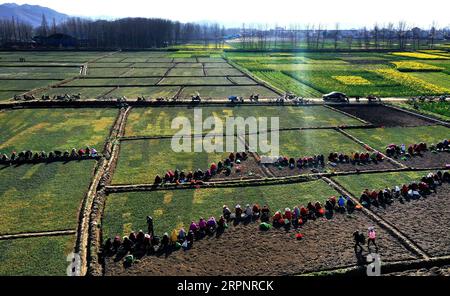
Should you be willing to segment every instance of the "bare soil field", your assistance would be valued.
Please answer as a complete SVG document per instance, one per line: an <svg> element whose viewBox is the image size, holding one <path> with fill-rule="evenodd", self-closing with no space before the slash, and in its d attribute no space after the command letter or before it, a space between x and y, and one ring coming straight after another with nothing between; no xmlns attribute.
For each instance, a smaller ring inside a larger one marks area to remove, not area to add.
<svg viewBox="0 0 450 296"><path fill-rule="evenodd" d="M233 180L256 179L260 179L266 177L266 176L258 162L253 157L249 156L246 160L244 160L239 164L240 170L236 170L236 163L231 170L231 173L228 175L225 174L225 171L220 172L220 173L213 176L210 180L213 181L229 180Z"/></svg>
<svg viewBox="0 0 450 296"><path fill-rule="evenodd" d="M392 224L429 254L433 256L441 256L450 254L450 198L450 184L447 183L437 188L437 193L433 193L424 198L402 202L396 201L391 205L384 208L370 207L373 211Z"/></svg>
<svg viewBox="0 0 450 296"><path fill-rule="evenodd" d="M410 167L419 168L445 167L448 164L450 164L450 153L448 152L443 152L433 153L429 151L425 151L427 152L422 153L422 156L415 156L407 160L400 160L400 162Z"/></svg>
<svg viewBox="0 0 450 296"><path fill-rule="evenodd" d="M265 232L258 230L258 223L252 223L245 225L232 226L219 237L208 237L195 242L192 249L185 251L176 251L168 255L160 254L144 256L130 267L124 267L123 260L115 261L114 257L106 257L105 268L106 275L243 275L282 275L302 273L344 267L357 264L357 260L354 253L352 233L356 230L365 231L373 222L363 214L358 212L349 216L337 213L330 221L325 218L307 222L299 231L305 236L301 241L294 238L295 230L289 230L272 228ZM378 228L378 248L384 261L409 260L416 257L406 249L394 238L382 229ZM365 250L363 255L368 254Z"/></svg>
<svg viewBox="0 0 450 296"><path fill-rule="evenodd" d="M402 126L416 126L433 125L434 123L406 113L383 105L337 105L332 107L348 113L352 115L356 116L377 126L391 127Z"/></svg>

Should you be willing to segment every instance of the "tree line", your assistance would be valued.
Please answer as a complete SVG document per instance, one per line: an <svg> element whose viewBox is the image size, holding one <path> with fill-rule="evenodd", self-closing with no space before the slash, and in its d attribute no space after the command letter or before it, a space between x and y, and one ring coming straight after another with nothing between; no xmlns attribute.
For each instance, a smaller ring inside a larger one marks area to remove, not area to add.
<svg viewBox="0 0 450 296"><path fill-rule="evenodd" d="M202 43L207 47L222 48L227 35L233 34L240 37L236 43L239 48L250 50L293 49L301 48L315 50L327 49L344 50L361 49L365 50L378 49L412 49L433 48L437 40L450 39L450 29L438 29L434 23L427 29L408 26L406 22L390 23L383 25L376 24L370 28L366 27L350 30L342 30L337 22L332 29L319 25L292 25L288 28L271 27L261 24L250 26L243 24L241 28L227 29L216 23L186 23L156 18L125 18L114 20L93 20L78 18L70 18L57 25L54 19L49 23L43 14L41 25L35 28L25 22L21 22L14 18L4 20L0 20L0 44L11 42L30 42L33 36L41 36L45 37L59 33L69 35L78 39L82 47L95 48L160 48L178 44L195 43Z"/></svg>
<svg viewBox="0 0 450 296"><path fill-rule="evenodd" d="M249 26L243 24L240 30L241 37L236 44L239 48L250 50L291 49L296 49L301 48L315 50L327 49L342 50L362 49L364 50L397 49L401 50L410 49L416 50L426 48L433 48L438 40L450 41L450 28L438 29L434 23L427 29L409 26L406 22L401 21L397 24L391 23L384 25L375 24L372 28L364 27L359 29L341 30L338 22L334 27L330 29L321 25L308 25L302 26L296 25L292 25L288 28L269 28L263 25Z"/></svg>
<svg viewBox="0 0 450 296"><path fill-rule="evenodd" d="M28 41L32 38L33 34L33 27L29 24L25 22L22 22L13 17L10 19L4 19L0 20L0 43L2 44L10 42L21 42Z"/></svg>
<svg viewBox="0 0 450 296"><path fill-rule="evenodd" d="M225 33L225 28L215 23L206 23L202 24L196 23L183 23L166 19L152 18L125 18L114 20L93 20L78 18L70 18L60 24L56 24L54 20L50 25L45 16L43 14L41 25L34 29L24 23L19 23L13 19L0 22L0 38L1 43L15 41L20 42L31 41L31 36L38 36L45 37L57 33L69 35L78 39L84 47L95 48L157 48L192 42L201 43L218 48L223 46L223 37ZM19 31L27 33L18 34Z"/></svg>

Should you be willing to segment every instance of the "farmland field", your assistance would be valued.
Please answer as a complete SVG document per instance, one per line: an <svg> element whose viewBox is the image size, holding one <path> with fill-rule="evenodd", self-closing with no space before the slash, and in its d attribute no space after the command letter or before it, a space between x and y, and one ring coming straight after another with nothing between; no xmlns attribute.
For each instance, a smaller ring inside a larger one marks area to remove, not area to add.
<svg viewBox="0 0 450 296"><path fill-rule="evenodd" d="M246 118L250 116L259 117L279 117L279 128L293 128L327 126L329 127L347 125L365 125L357 120L321 106L297 107L288 106L284 107L270 106L251 107L241 106L239 107L209 107L201 108L203 120L212 115L222 121L225 127L225 121L226 117L241 117ZM128 119L126 127L126 136L147 135L171 135L177 132L177 130L171 130L171 124L173 119L179 116L187 117L192 123L194 119L194 108L173 107L168 108L155 108L151 109L137 108L133 109Z"/></svg>
<svg viewBox="0 0 450 296"><path fill-rule="evenodd" d="M145 85L143 86L149 85L153 85L157 83L159 79L157 78L112 78L108 79L107 77L102 79L81 79L75 80L65 84L65 86L79 86L83 87L96 86L123 86L132 85L136 86Z"/></svg>
<svg viewBox="0 0 450 296"><path fill-rule="evenodd" d="M155 231L159 235L165 232L169 232L176 227L188 227L191 220L198 220L201 216L206 218L213 216L218 217L221 213L223 204L232 207L238 203L242 205L256 203L261 205L268 204L272 211L304 204L310 201L324 200L337 193L323 181L319 180L305 183L282 185L248 187L230 188L196 189L144 192L136 192L112 194L107 197L104 221L105 238L113 236L127 234L133 230L146 229L145 217L151 214L155 221Z"/></svg>
<svg viewBox="0 0 450 296"><path fill-rule="evenodd" d="M180 96L184 98L188 98L197 92L203 97L207 98L215 98L224 99L232 95L237 96L241 96L247 98L253 94L258 94L262 97L267 98L275 98L279 96L274 92L265 87L259 85L257 86L241 86L231 85L229 86L199 86L197 87L193 86L185 87L181 92Z"/></svg>
<svg viewBox="0 0 450 296"><path fill-rule="evenodd" d="M371 94L383 97L398 96L403 97L421 94L426 95L442 94L448 92L447 81L449 81L448 70L448 57L426 53L403 52L390 54L374 53L297 53L280 56L264 53L243 53L225 52L228 59L251 72L255 75L282 90L289 91L304 97L318 97L323 93L334 91L341 91L350 96L365 96ZM422 78L419 74L436 74L433 79L426 79L426 75ZM423 71L440 71L444 72L423 73ZM407 71L410 73L401 75L400 71ZM364 81L363 85L357 81ZM292 77L289 80L286 76Z"/></svg>
<svg viewBox="0 0 450 296"><path fill-rule="evenodd" d="M370 95L396 98L389 101L414 111L402 97L445 94L450 88L450 57L447 51L372 52L368 51L312 52L237 52L227 45L228 50L191 44L186 46L173 45L170 51L66 52L0 52L0 154L26 150L40 151L67 150L89 146L101 151L106 141L113 152L106 151L100 160L81 160L0 164L0 237L0 275L64 275L67 267L66 255L72 251L79 236L60 232L57 236L46 236L45 231L80 230L83 235L99 234L98 240L146 228L146 215L154 216L157 235L188 226L190 221L201 217L220 216L223 205L268 204L272 211L325 199L338 194L318 172L349 174L330 177L357 197L364 188L377 189L416 180L424 175L425 171L414 172L412 168L436 167L448 162L448 154L425 152L423 167L417 164L422 158L411 159L404 171L392 173L367 173L371 169L383 171L400 167L388 161L366 164L328 164L319 168L313 166L293 168L260 164L258 155L250 154L238 175L235 163L231 175L218 174L205 183L190 187L164 184L147 189L158 173L161 177L169 170L204 170L228 156L230 151L175 152L172 143L181 144L173 135L182 127L172 128L172 119L184 117L193 125L182 132L194 131L194 123L204 123L193 115L195 108L177 104L180 99L190 100L192 95L199 93L203 103L216 100L213 104L199 104L203 120L211 116L225 124L227 118L269 118L268 129L259 125L259 147L249 147L261 156L267 154L261 146L272 143L275 126L271 126L270 117L279 117L279 155L296 158L336 152L349 154L366 150L358 142L343 134L339 128L381 152L387 144L434 143L450 136L444 123L418 117L378 104L355 104L330 106L311 104L307 106L282 105L273 101L286 91L306 98L319 98L326 92L341 91L352 97ZM356 263L351 244L351 228L365 229L372 222L363 212L309 222L298 231L321 237L332 237L327 243L346 248L346 267ZM51 100L43 102L13 101L12 96L27 92L40 99L42 95L81 94L80 102L58 102L51 108L40 107L55 104ZM416 258L403 249L398 238L384 235L380 229L379 239L383 257L388 252L400 258ZM420 112L439 115L441 119L448 119L448 103L418 103ZM307 236L304 240L293 240L294 231L278 232L298 247L317 242ZM229 137L234 152L246 149L235 144L250 144L248 135L238 136ZM96 213L91 211L102 194L95 195L100 189L106 193L105 208ZM83 202L95 172L100 179L100 186ZM258 227L250 224L233 227L223 237ZM251 94L259 94L263 104L246 104ZM229 96L243 96L245 104L228 104ZM202 138L185 136L192 141L185 146L192 149ZM90 227L80 228L93 222L99 223L100 233ZM168 99L160 106L152 105L157 97ZM214 245L216 238L212 237L199 243ZM432 245L433 254L441 254L442 247ZM264 239L274 238L276 229L271 229ZM85 250L95 250L95 245L89 240ZM23 238L31 232L38 232L37 238ZM222 138L216 137L217 145L225 149ZM85 222L78 210L89 212ZM111 160L104 171L97 166ZM153 102L133 102L142 97ZM23 237L11 239L8 234L17 234ZM317 265L301 267L312 271ZM349 226L345 233L340 233L338 229ZM424 243L417 237L412 237L415 243ZM205 127L200 132L204 134L212 130ZM301 251L302 256L310 251L295 247ZM244 125L246 133L255 131ZM319 270L330 266L320 263ZM78 108L61 107L64 103ZM126 103L116 101L126 96ZM415 215L416 211L410 210L407 215Z"/></svg>
<svg viewBox="0 0 450 296"><path fill-rule="evenodd" d="M359 198L360 195L366 188L370 190L377 190L383 189L387 187L392 188L396 186L400 186L400 188L402 184L408 184L413 181L418 181L428 172L403 172L399 173L396 172L392 173L384 173L372 174L353 176L343 176L333 177L333 180L335 180L349 190L355 197Z"/></svg>
<svg viewBox="0 0 450 296"><path fill-rule="evenodd" d="M158 173L161 177L169 170L173 170L178 169L186 172L195 170L199 168L203 170L207 169L211 163L220 161L228 156L230 152L216 152L209 153L202 150L201 152L194 152L194 145L202 144L202 138L195 137L191 141L192 152L174 152L171 147L171 143L172 139L160 139L121 141L119 161L113 179L113 184L128 184L153 183L155 177ZM225 150L226 141L215 142L220 145ZM236 150L236 137L229 140L233 142Z"/></svg>
<svg viewBox="0 0 450 296"><path fill-rule="evenodd" d="M338 132L333 130L304 130L300 131L283 131L279 132L279 151L282 156L298 158L299 157L311 156L319 154L327 155L331 152L348 153L365 150L361 146ZM269 132L266 134L259 134L263 137L259 139L259 145L266 143L270 145L273 134ZM260 152L259 149L253 149Z"/></svg>
<svg viewBox="0 0 450 296"><path fill-rule="evenodd" d="M443 119L444 120L450 121L450 102L416 102L419 108L415 109L412 104L405 102L395 103L393 104L403 108L422 113Z"/></svg>
<svg viewBox="0 0 450 296"><path fill-rule="evenodd" d="M84 160L65 163L59 162L35 164L25 164L17 166L0 166L0 214L2 221L0 228L0 234L9 234L44 231L75 229L77 225L77 214L81 201L87 191L90 182L95 161Z"/></svg>
<svg viewBox="0 0 450 296"><path fill-rule="evenodd" d="M76 239L75 235L63 235L65 236L45 237L25 238L10 240L0 240L0 276L65 276L67 267L69 263L66 259L68 255L73 252L73 247Z"/></svg>
<svg viewBox="0 0 450 296"><path fill-rule="evenodd" d="M74 147L79 148L87 146L95 147L100 151L104 143L117 114L117 110L113 109L31 109L4 111L0 111L0 124L2 127L0 130L0 151L8 154L13 151L31 150L40 151L49 151L57 149L65 150L69 150Z"/></svg>
<svg viewBox="0 0 450 296"><path fill-rule="evenodd" d="M120 87L113 90L113 91L104 96L106 97L119 97L119 98L124 96L131 99L135 99L140 96L143 97L149 97L154 99L160 97L167 98L171 98L175 96L178 92L180 88L179 86L156 86L152 87Z"/></svg>
<svg viewBox="0 0 450 296"><path fill-rule="evenodd" d="M372 147L381 151L385 150L386 146L392 143L397 144L403 144L408 145L423 142L429 143L429 144L444 140L449 137L449 129L442 126L421 126L419 127L395 127L371 129L366 130L364 129L356 129L348 130L349 133Z"/></svg>

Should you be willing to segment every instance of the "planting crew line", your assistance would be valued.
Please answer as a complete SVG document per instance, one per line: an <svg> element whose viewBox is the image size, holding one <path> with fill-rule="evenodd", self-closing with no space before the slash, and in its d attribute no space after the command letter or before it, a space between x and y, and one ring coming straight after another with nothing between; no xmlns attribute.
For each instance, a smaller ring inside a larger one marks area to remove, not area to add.
<svg viewBox="0 0 450 296"><path fill-rule="evenodd" d="M0 164L7 165L19 164L26 163L38 163L43 162L64 161L78 160L91 159L99 159L100 155L95 148L86 147L85 149L81 148L77 150L78 149L73 148L70 152L67 150L63 151L57 150L51 151L48 153L44 151L38 152L34 152L30 150L22 151L18 153L13 151L9 157L7 154L0 154Z"/></svg>

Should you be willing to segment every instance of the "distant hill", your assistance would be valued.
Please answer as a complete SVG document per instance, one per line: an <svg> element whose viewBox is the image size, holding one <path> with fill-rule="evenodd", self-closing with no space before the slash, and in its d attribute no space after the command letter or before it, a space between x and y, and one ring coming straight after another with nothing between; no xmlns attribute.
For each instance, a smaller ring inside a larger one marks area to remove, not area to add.
<svg viewBox="0 0 450 296"><path fill-rule="evenodd" d="M36 5L30 5L26 4L20 5L13 3L6 3L0 5L0 19L10 19L14 16L18 20L26 22L30 24L34 27L37 27L41 25L42 15L46 15L45 16L50 27L54 18L57 24L70 17L68 15L61 13L49 8Z"/></svg>

